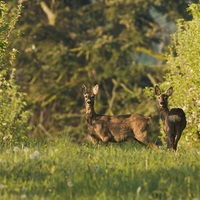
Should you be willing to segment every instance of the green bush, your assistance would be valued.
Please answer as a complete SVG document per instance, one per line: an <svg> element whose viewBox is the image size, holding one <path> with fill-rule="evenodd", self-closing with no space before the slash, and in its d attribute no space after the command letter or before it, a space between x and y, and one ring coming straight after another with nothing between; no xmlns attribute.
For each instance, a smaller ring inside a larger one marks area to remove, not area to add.
<svg viewBox="0 0 200 200"><path fill-rule="evenodd" d="M191 4L188 9L189 12L191 12L193 19L190 21L179 20L177 24L177 29L176 33L172 35L172 44L170 47L170 51L167 57L167 61L168 71L165 77L165 82L161 86L162 88L167 89L171 86L173 86L174 92L172 96L169 101L171 107L181 107L185 111L187 119L187 127L184 133L186 141L197 141L200 135L200 71L200 64L199 60L200 56L200 8L198 4Z"/></svg>
<svg viewBox="0 0 200 200"><path fill-rule="evenodd" d="M19 7L15 9L10 9L7 4L2 1L0 3L0 22L1 26L0 31L0 139L4 142L9 141L20 141L17 139L22 139L22 135L23 137L27 131L28 127L28 123L27 123L30 112L25 110L26 106L24 99L24 94L18 91L18 87L15 83L14 74L15 76L15 70L12 66L17 52L18 51L10 46L12 42L16 36L15 25L20 15L21 8Z"/></svg>

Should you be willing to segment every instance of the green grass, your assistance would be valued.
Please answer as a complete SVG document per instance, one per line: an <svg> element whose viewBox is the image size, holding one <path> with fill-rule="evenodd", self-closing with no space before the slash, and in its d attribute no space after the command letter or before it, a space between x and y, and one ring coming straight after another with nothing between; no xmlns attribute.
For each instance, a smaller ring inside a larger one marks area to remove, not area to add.
<svg viewBox="0 0 200 200"><path fill-rule="evenodd" d="M29 142L27 146L0 147L0 199L35 199L53 199L81 199L94 200L115 199L119 200L140 199L175 199L200 199L200 149L194 147L184 146L180 144L178 152L169 151L164 148L156 150L151 150L142 146L135 142L129 142L117 144L111 144L107 146L100 145L96 146L90 145L79 145L71 143L67 137L53 141L43 142Z"/></svg>

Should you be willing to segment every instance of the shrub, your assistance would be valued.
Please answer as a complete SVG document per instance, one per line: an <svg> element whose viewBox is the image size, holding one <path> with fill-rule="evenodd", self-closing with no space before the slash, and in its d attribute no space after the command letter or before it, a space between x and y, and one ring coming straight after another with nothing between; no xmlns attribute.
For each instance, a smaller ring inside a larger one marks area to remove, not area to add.
<svg viewBox="0 0 200 200"><path fill-rule="evenodd" d="M200 60L199 62L200 54L200 8L198 4L191 4L188 9L189 12L191 12L193 19L190 21L179 20L177 24L177 29L176 33L172 35L172 44L170 48L169 54L167 56L167 60L168 72L166 73L165 80L161 87L168 89L169 86L173 86L174 92L169 102L171 106L176 107L181 107L185 111L187 118L187 127L185 131L185 139L189 141L195 141L199 138L200 134L200 74Z"/></svg>
<svg viewBox="0 0 200 200"><path fill-rule="evenodd" d="M10 46L15 37L17 37L15 27L15 25L20 15L21 6L14 9L10 9L8 5L2 1L0 3L0 22L1 26L0 31L0 140L3 140L3 142L10 141L18 141L24 136L27 131L28 127L28 123L27 123L30 112L26 110L26 103L24 100L24 93L18 91L18 87L15 83L15 70L12 66L17 52L18 51Z"/></svg>

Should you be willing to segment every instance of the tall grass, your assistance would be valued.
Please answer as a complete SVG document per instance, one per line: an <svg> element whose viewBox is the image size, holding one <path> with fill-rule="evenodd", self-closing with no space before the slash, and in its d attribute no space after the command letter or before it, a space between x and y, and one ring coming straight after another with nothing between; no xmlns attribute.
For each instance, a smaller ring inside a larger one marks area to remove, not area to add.
<svg viewBox="0 0 200 200"><path fill-rule="evenodd" d="M164 148L157 150L151 150L142 146L135 142L129 142L117 144L111 144L108 146L99 145L95 146L87 144L83 145L74 144L66 137L55 141L37 142L31 142L28 144L19 146L1 147L0 152L0 199L15 199L73 199L93 199L98 200L111 199L175 199L200 199L200 149L179 144L179 149L177 152L169 151Z"/></svg>

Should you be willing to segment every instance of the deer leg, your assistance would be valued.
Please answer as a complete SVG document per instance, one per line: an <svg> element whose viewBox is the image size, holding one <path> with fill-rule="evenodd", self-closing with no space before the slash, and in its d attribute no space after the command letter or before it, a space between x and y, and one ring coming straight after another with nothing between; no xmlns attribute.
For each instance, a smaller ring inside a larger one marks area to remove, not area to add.
<svg viewBox="0 0 200 200"><path fill-rule="evenodd" d="M174 141L173 148L175 150L177 150L178 141L179 141L181 136L181 132L178 132L176 136Z"/></svg>
<svg viewBox="0 0 200 200"><path fill-rule="evenodd" d="M107 130L102 130L102 132L100 132L100 136L101 140L104 144L108 144L110 141L112 137L112 136L108 130L106 131Z"/></svg>
<svg viewBox="0 0 200 200"><path fill-rule="evenodd" d="M89 138L94 145L95 145L99 142L98 141L94 136L90 135L88 135Z"/></svg>
<svg viewBox="0 0 200 200"><path fill-rule="evenodd" d="M143 132L139 134L138 133L136 137L135 137L138 141L147 146L153 149L157 149L158 148L157 145L152 142L149 141L148 135L147 131L145 131Z"/></svg>
<svg viewBox="0 0 200 200"><path fill-rule="evenodd" d="M167 142L167 147L168 149L172 148L173 144L173 138L171 133L168 133L167 136L166 140Z"/></svg>
<svg viewBox="0 0 200 200"><path fill-rule="evenodd" d="M140 142L146 145L149 143L148 134L147 136L147 131L143 131L145 132L140 132L139 134L135 134L135 138Z"/></svg>
<svg viewBox="0 0 200 200"><path fill-rule="evenodd" d="M101 137L102 142L104 143L108 143L110 139L110 137L108 136L105 136Z"/></svg>

